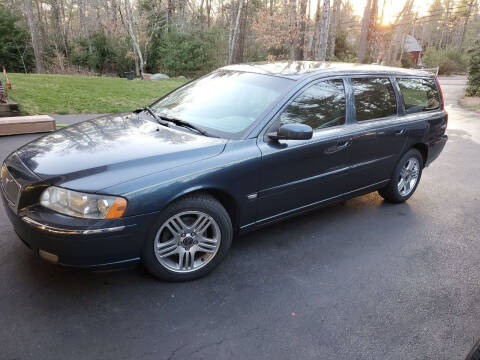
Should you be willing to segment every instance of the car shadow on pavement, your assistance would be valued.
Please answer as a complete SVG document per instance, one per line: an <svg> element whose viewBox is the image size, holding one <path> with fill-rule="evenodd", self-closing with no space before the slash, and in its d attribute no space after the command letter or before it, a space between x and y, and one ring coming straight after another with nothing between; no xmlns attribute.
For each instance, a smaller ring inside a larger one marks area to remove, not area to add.
<svg viewBox="0 0 480 360"><path fill-rule="evenodd" d="M315 249L320 253L325 253L324 246L331 250L332 245L343 247L356 241L344 230L354 223L361 221L363 227L375 227L379 216L397 216L415 218L415 213L407 203L401 204L391 204L384 201L375 192L367 195L314 210L271 225L266 226L234 239L231 252L223 264L211 275L205 278L217 277L224 272L231 273L247 273L258 267L254 263L263 264L265 259L277 255L278 249L286 249L291 251L292 256L318 256L310 250ZM123 286L133 283L137 286L142 283L153 283L157 285L163 283L156 280L147 273L141 265L133 266L127 269L100 271L76 269L53 265L35 256L21 245L19 240L20 256L24 259L21 272L33 281L39 281L43 286L50 285L66 288L93 285L95 289L99 284L107 285L110 281ZM278 266L277 271L282 269Z"/></svg>

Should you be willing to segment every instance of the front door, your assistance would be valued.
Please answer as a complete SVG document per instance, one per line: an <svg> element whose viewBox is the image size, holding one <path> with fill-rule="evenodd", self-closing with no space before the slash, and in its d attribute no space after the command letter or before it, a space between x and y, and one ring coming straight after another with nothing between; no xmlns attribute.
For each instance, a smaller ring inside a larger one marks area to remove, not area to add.
<svg viewBox="0 0 480 360"><path fill-rule="evenodd" d="M311 126L314 131L312 139L308 140L272 140L266 136L257 142L262 154L261 184L258 196L258 221L265 221L271 220L294 211L337 195L342 193L348 188L347 175L350 162L352 139L346 132L345 126L346 118L346 101L344 83L342 79L320 81L306 88L286 106L271 128L267 133L275 130L283 124L297 122Z"/></svg>

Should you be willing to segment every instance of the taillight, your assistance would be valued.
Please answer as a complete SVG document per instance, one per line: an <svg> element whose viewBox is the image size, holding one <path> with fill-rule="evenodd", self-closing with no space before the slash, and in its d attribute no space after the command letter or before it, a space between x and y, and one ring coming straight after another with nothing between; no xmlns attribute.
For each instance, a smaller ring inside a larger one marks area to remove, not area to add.
<svg viewBox="0 0 480 360"><path fill-rule="evenodd" d="M435 76L435 79L439 90L441 101L441 108L444 112L445 111L446 117L445 118L445 128L447 127L448 123L448 112L446 112L445 109L445 102L444 98L443 91L440 84L437 76Z"/></svg>

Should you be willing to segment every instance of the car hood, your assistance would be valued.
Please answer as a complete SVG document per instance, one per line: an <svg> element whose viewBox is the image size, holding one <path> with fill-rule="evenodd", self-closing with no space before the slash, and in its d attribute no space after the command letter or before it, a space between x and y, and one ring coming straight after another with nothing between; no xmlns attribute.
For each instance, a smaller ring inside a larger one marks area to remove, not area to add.
<svg viewBox="0 0 480 360"><path fill-rule="evenodd" d="M130 180L197 161L217 155L222 152L227 140L199 135L186 131L160 125L133 112L132 114L107 116L82 122L45 136L26 145L16 152L22 162L41 178L50 184L83 191L98 192L105 188Z"/></svg>

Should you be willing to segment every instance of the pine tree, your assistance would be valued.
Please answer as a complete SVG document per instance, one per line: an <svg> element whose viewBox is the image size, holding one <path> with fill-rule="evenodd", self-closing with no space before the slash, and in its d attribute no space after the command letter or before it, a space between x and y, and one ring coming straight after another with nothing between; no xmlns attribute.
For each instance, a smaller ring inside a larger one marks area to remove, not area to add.
<svg viewBox="0 0 480 360"><path fill-rule="evenodd" d="M478 39L475 43L474 47L469 50L469 56L468 85L465 93L469 96L480 96L480 42Z"/></svg>

